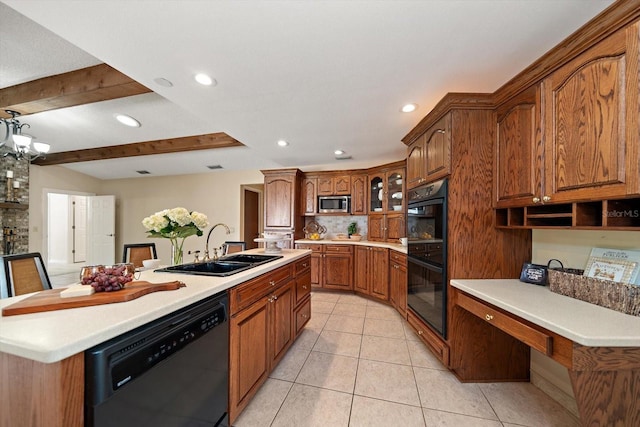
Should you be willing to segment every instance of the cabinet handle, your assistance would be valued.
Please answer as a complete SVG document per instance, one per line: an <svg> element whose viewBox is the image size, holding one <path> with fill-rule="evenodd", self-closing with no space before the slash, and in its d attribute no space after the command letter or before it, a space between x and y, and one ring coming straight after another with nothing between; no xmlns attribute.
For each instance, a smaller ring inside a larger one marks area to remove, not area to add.
<svg viewBox="0 0 640 427"><path fill-rule="evenodd" d="M487 321L491 321L492 320L494 316L489 314L487 314L486 313L485 318Z"/></svg>
<svg viewBox="0 0 640 427"><path fill-rule="evenodd" d="M275 281L272 280L268 283L272 286L275 286Z"/></svg>
<svg viewBox="0 0 640 427"><path fill-rule="evenodd" d="M273 299L274 301L278 299L279 298L275 295L274 294Z"/></svg>
<svg viewBox="0 0 640 427"><path fill-rule="evenodd" d="M307 263L303 263L302 265L304 269L305 268L308 266Z"/></svg>
<svg viewBox="0 0 640 427"><path fill-rule="evenodd" d="M418 332L418 335L422 335L423 333L422 329L421 331L420 329Z"/></svg>
<svg viewBox="0 0 640 427"><path fill-rule="evenodd" d="M301 287L306 290L308 288L306 287L308 286L304 285Z"/></svg>
<svg viewBox="0 0 640 427"><path fill-rule="evenodd" d="M533 201L534 204L536 204L540 202L540 198L538 197L533 197L532 201Z"/></svg>
<svg viewBox="0 0 640 427"><path fill-rule="evenodd" d="M301 317L305 319L308 318L308 315L304 314L302 314Z"/></svg>
<svg viewBox="0 0 640 427"><path fill-rule="evenodd" d="M545 196L547 195L543 196L542 200L543 202L547 202L551 201L551 197L549 196Z"/></svg>

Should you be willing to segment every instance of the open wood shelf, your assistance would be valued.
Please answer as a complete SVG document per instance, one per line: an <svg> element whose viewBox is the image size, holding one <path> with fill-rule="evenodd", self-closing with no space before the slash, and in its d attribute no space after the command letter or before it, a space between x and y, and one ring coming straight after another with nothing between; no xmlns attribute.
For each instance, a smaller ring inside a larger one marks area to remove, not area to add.
<svg viewBox="0 0 640 427"><path fill-rule="evenodd" d="M14 203L0 202L0 209L9 209L24 210L28 210L29 206L29 205L17 203Z"/></svg>
<svg viewBox="0 0 640 427"><path fill-rule="evenodd" d="M561 204L541 205L495 209L495 227L500 228L518 229L527 228L562 228L600 230L640 230L640 198L631 198L629 199L590 201Z"/></svg>

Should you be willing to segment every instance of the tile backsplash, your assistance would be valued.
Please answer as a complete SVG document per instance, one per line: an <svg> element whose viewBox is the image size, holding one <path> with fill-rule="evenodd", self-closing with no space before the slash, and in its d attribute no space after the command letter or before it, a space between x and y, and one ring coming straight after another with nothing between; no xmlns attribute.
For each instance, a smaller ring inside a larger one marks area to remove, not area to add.
<svg viewBox="0 0 640 427"><path fill-rule="evenodd" d="M366 240L368 225L366 214L362 216L342 215L323 216L319 215L314 217L308 217L304 220L306 224L313 220L327 229L327 232L325 238L329 239L340 233L347 234L347 230L350 223L354 222L357 223L357 232L362 235L364 240Z"/></svg>

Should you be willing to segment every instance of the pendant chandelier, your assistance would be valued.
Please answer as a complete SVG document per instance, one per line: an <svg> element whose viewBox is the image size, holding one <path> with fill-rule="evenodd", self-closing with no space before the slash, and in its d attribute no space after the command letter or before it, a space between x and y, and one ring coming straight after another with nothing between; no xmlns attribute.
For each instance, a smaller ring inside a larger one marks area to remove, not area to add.
<svg viewBox="0 0 640 427"><path fill-rule="evenodd" d="M5 124L5 132L4 137L0 139L0 148L3 152L2 157L12 156L17 160L26 159L30 161L40 157L44 158L50 149L50 145L45 143L32 141L33 137L21 132L24 127L30 128L29 124L20 122L17 118L21 114L13 110L6 110L4 111L12 117L10 119L0 118L0 123Z"/></svg>

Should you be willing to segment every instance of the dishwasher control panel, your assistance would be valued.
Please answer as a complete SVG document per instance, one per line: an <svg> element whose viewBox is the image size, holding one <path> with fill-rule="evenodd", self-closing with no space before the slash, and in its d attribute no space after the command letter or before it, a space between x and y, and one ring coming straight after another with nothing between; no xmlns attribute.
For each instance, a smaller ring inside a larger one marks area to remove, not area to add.
<svg viewBox="0 0 640 427"><path fill-rule="evenodd" d="M85 365L87 378L100 378L98 382L90 385L93 396L86 396L90 401L102 401L122 387L144 374L155 366L183 349L214 329L220 327L227 327L227 301L225 295L224 299L210 300L206 303L198 303L95 347L85 352Z"/></svg>

